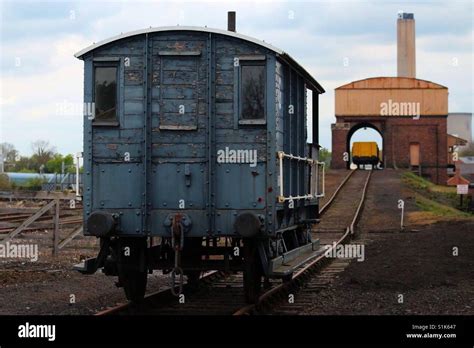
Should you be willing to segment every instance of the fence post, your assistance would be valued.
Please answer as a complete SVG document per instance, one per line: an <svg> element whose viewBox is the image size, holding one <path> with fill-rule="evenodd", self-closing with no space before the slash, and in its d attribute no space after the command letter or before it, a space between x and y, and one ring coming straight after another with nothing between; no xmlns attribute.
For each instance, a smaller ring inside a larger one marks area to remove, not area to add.
<svg viewBox="0 0 474 348"><path fill-rule="evenodd" d="M58 252L58 248L59 230L59 217L60 201L59 199L55 199L55 208L54 223L53 242L53 256L56 256Z"/></svg>

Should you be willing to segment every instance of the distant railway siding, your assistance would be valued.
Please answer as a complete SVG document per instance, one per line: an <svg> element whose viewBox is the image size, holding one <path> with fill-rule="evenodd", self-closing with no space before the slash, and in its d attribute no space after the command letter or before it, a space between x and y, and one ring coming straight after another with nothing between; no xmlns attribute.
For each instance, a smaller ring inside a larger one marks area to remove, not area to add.
<svg viewBox="0 0 474 348"><path fill-rule="evenodd" d="M351 219L358 205L361 194L361 188L362 188L368 172L359 170L354 172L352 176L340 191L328 210L321 219L321 220L315 227L315 233L312 235L317 238L325 238L321 233L337 232L344 231L347 226L350 225Z"/></svg>

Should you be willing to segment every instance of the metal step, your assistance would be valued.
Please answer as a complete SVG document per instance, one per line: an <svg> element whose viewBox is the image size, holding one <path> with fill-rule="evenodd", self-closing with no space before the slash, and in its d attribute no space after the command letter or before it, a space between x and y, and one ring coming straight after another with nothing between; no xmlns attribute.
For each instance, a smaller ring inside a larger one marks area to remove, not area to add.
<svg viewBox="0 0 474 348"><path fill-rule="evenodd" d="M299 267L310 260L322 254L326 251L326 248L320 247L319 239L298 248L289 251L281 256L274 259L270 260L269 265L269 276L272 277L278 277L276 278L287 276L291 274Z"/></svg>

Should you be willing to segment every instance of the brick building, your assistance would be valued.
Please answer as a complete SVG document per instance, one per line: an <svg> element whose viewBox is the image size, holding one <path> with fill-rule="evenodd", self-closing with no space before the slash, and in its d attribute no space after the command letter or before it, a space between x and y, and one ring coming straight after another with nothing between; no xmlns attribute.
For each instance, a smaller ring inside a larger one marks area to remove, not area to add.
<svg viewBox="0 0 474 348"><path fill-rule="evenodd" d="M335 89L335 110L336 122L332 126L332 168L350 168L350 141L353 134L361 128L372 128L382 136L383 167L402 168L409 168L439 184L446 184L448 152L447 134L448 96L447 87L428 81L415 78L415 31L413 14L401 13L397 22L398 77L374 77L348 83Z"/></svg>
<svg viewBox="0 0 474 348"><path fill-rule="evenodd" d="M447 179L447 137L448 91L446 87L431 82L413 78L395 77L376 77L353 82L336 88L335 93L335 105L336 123L332 125L332 168L349 168L350 160L344 153L350 154L350 139L355 132L363 127L371 128L379 132L382 138L383 163L385 167L404 168L413 168L436 183L445 184Z"/></svg>

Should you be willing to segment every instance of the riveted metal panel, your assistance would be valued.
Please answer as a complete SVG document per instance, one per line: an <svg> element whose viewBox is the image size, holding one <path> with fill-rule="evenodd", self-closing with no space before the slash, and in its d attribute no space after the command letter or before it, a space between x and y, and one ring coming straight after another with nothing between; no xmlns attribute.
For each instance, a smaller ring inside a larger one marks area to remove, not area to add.
<svg viewBox="0 0 474 348"><path fill-rule="evenodd" d="M218 189L216 193L216 203L217 209L261 209L265 208L266 192L265 188L266 184L266 171L265 173L266 164L262 162L253 167L248 164L236 164L230 163L222 164L218 164L216 168L216 175L218 178Z"/></svg>
<svg viewBox="0 0 474 348"><path fill-rule="evenodd" d="M151 179L154 184L152 191L151 200L153 209L180 209L179 204L182 199L186 209L205 209L206 205L206 191L207 171L205 162L195 163L183 163L169 162L153 166ZM170 178L173 178L173 185L170 185Z"/></svg>
<svg viewBox="0 0 474 348"><path fill-rule="evenodd" d="M140 209L141 205L141 180L136 178L141 178L143 173L143 165L131 163L104 163L98 162L94 163L92 172L94 183L92 191L92 205L94 209L119 208L133 208Z"/></svg>

